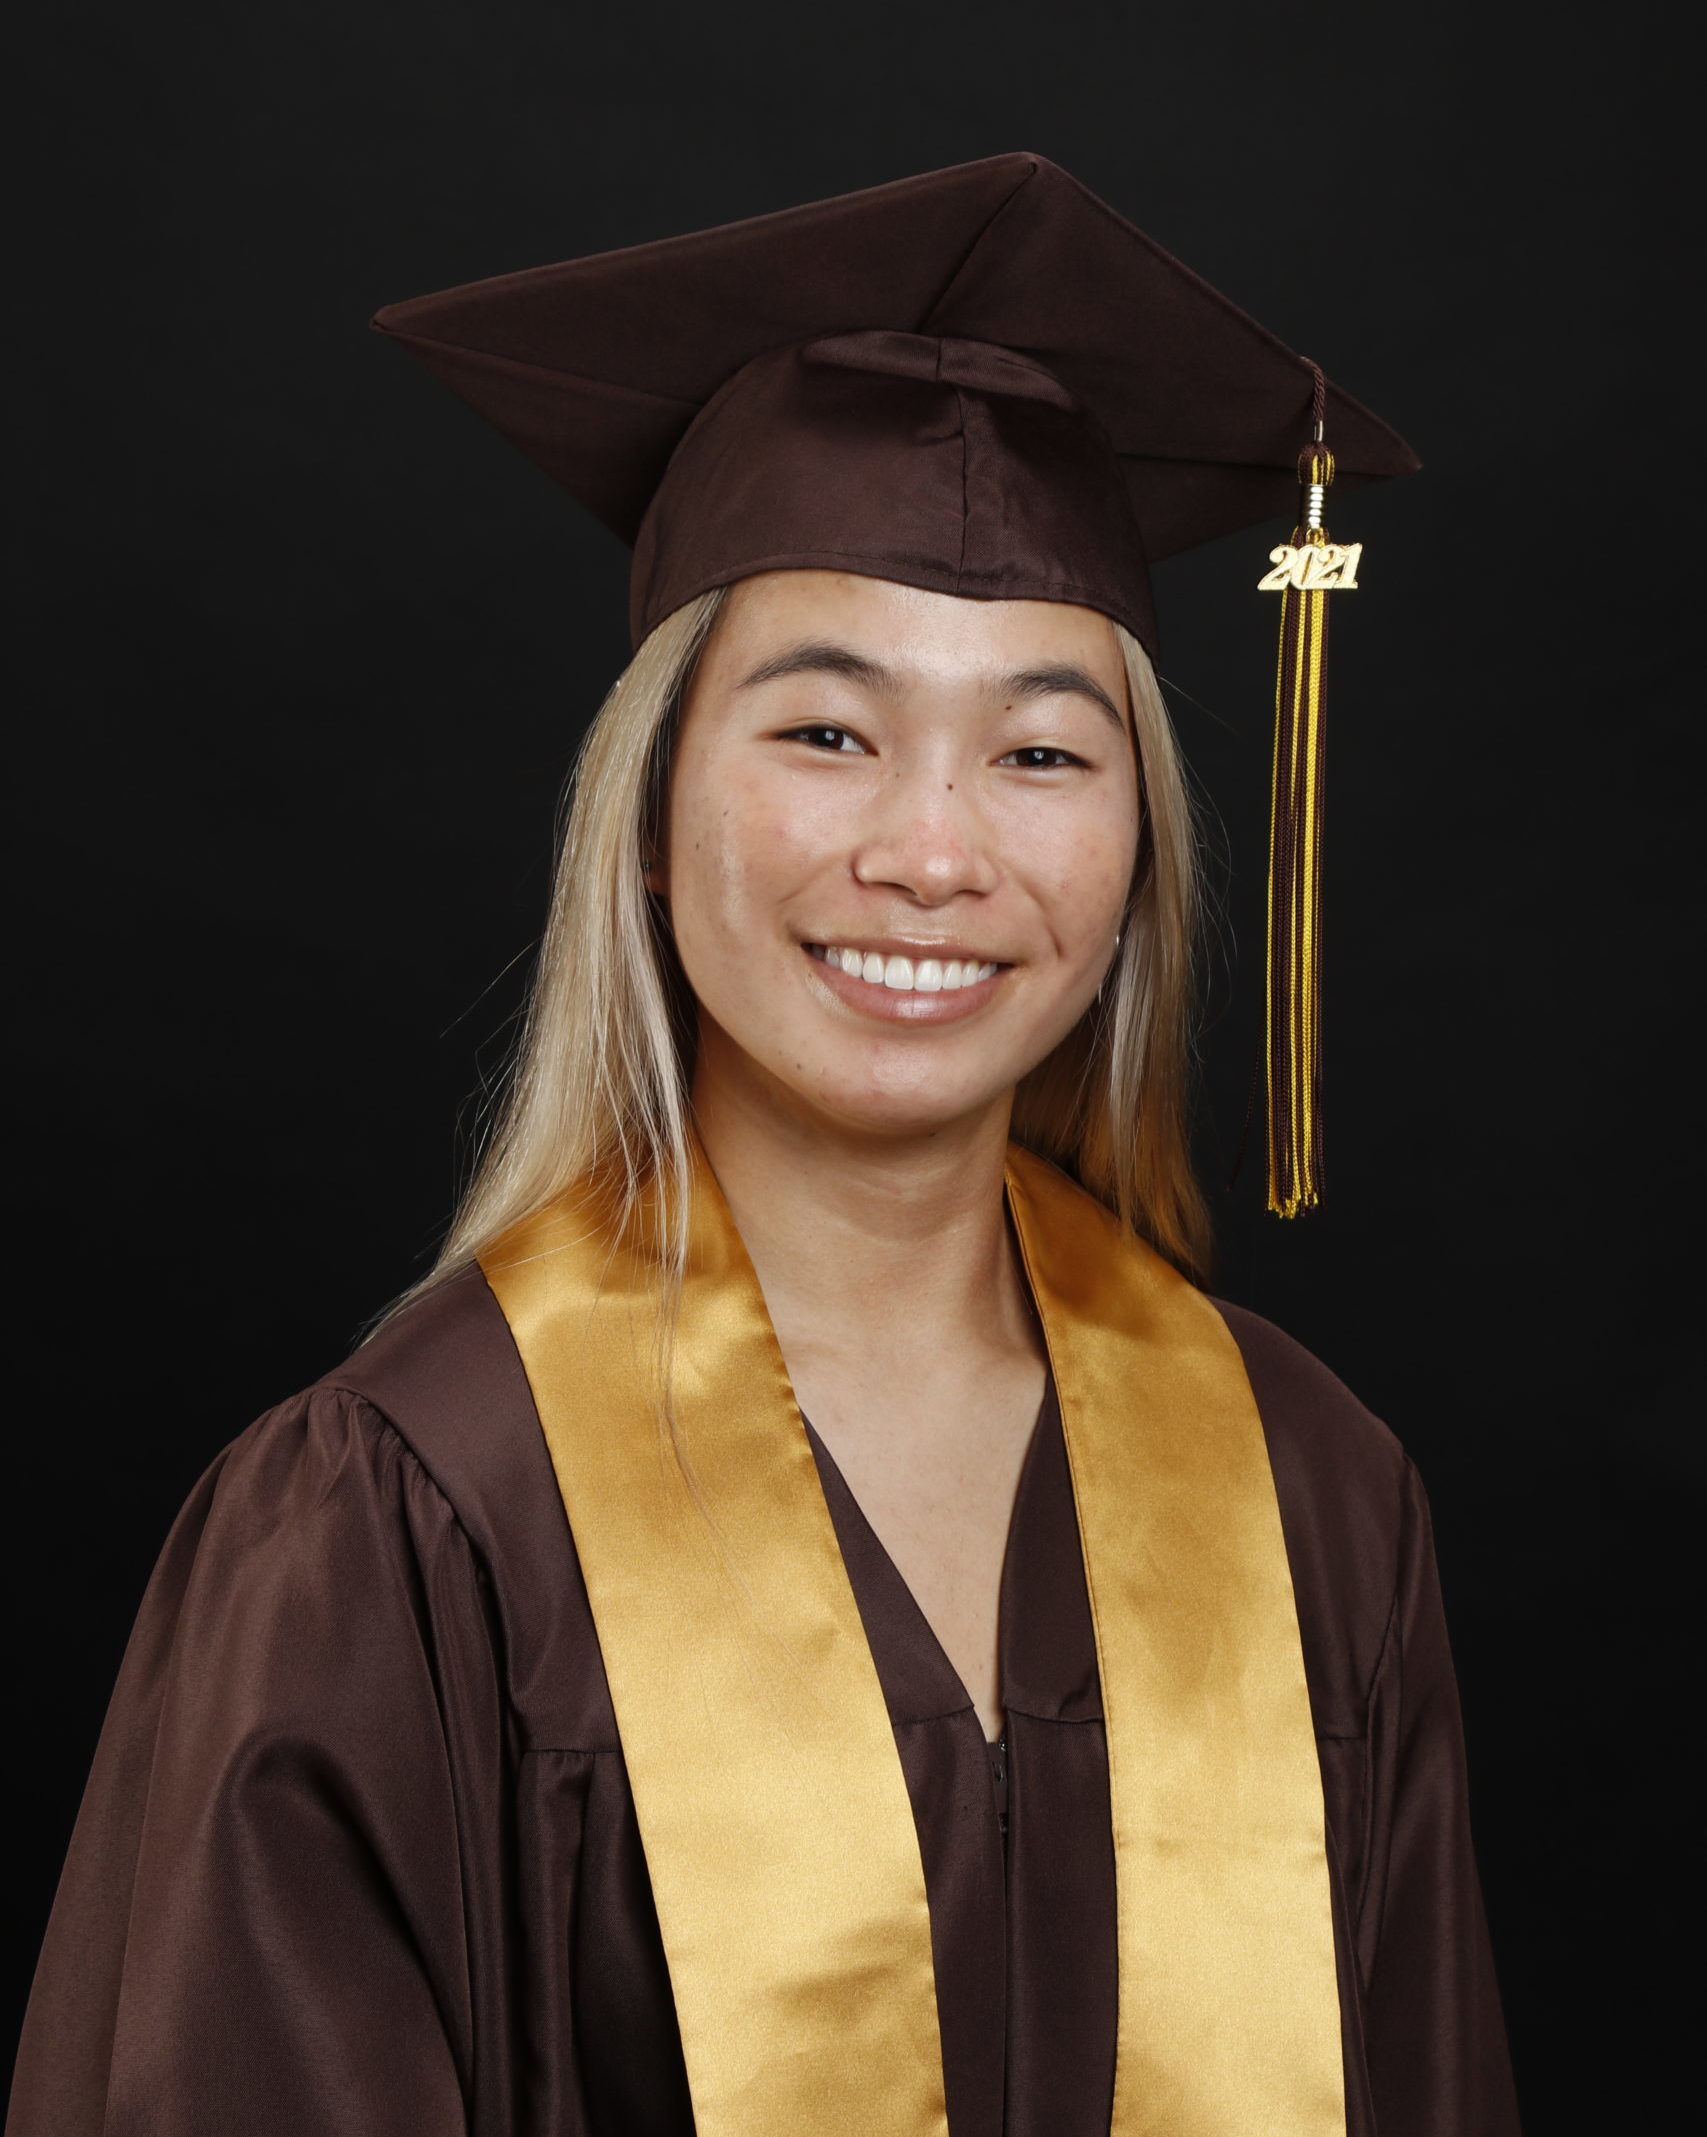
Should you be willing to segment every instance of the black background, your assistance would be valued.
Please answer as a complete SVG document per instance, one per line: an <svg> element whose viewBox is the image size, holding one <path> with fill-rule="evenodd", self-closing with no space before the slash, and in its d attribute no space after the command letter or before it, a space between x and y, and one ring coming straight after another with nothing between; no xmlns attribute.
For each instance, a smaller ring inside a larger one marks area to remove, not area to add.
<svg viewBox="0 0 1707 2137"><path fill-rule="evenodd" d="M480 1084L498 1068L543 908L560 785L580 728L625 658L623 552L364 322L377 304L485 274L676 232L1015 147L1057 159L1410 436L1425 474L1341 500L1333 531L1367 543L1362 592L1335 612L1328 892L1329 1202L1294 1226L1262 1215L1258 1139L1235 1194L1218 1196L1218 1289L1275 1318L1332 1364L1405 1438L1430 1485L1467 1714L1479 1848L1530 2132L1660 2129L1682 2093L1686 1973L1669 1932L1686 1802L1684 1565L1699 1524L1698 1409L1685 1369L1699 1175L1689 1011L1700 784L1684 761L1681 455L1699 399L1678 316L1680 117L1660 13L1626 5L1580 24L1558 9L974 5L580 7L525 0L134 9L109 1L38 14L23 82L38 145L14 272L23 558L19 960L25 1092L14 1118L32 1288L14 1324L11 1520L12 1954L21 1995L125 1633L169 1519L201 1467L252 1416L337 1360L362 1321L424 1266L466 1161ZM1256 1043L1274 606L1251 591L1275 529L1161 567L1164 671L1221 852L1201 1146L1218 1186L1238 1137Z"/></svg>

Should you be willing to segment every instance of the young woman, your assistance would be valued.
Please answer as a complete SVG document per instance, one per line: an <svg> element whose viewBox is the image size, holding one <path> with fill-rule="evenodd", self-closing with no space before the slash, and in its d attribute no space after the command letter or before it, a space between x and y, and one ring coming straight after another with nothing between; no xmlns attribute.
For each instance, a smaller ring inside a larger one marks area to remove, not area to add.
<svg viewBox="0 0 1707 2137"><path fill-rule="evenodd" d="M1208 1238L1185 1139L1195 881L1189 809L1155 674L1145 557L1282 509L1312 405L1311 370L1048 164L1009 156L746 225L451 292L380 318L635 544L635 656L589 734L510 1104L432 1276L349 1361L233 1443L184 1509L142 1610L73 1845L31 2008L12 2125L30 2133L638 2133L1486 2137L1516 2129L1468 1831L1457 1708L1421 1489L1401 1449L1329 1372L1274 1328L1201 1290ZM1345 471L1368 476L1414 464L1373 416L1317 386Z"/></svg>

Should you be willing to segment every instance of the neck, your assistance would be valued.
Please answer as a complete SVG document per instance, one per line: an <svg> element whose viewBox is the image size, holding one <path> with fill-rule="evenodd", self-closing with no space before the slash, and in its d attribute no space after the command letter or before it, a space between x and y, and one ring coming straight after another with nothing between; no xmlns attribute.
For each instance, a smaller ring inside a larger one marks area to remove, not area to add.
<svg viewBox="0 0 1707 2137"><path fill-rule="evenodd" d="M1029 1299L1007 1227L1003 1179L1012 1094L962 1120L926 1132L887 1134L825 1121L745 1076L725 1074L716 1037L701 1046L692 1094L696 1129L760 1281L785 1358L870 1359L875 1351L903 1372L979 1353L1036 1349Z"/></svg>

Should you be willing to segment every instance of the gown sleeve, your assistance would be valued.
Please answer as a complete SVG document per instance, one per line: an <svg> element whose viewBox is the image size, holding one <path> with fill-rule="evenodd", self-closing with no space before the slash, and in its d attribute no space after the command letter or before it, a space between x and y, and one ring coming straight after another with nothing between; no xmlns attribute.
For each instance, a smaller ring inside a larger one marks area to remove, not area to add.
<svg viewBox="0 0 1707 2137"><path fill-rule="evenodd" d="M223 1454L192 1495L166 1543L126 1653L53 1911L25 2027L8 2127L16 2137L357 2137L447 2137L475 2126L471 1979L502 1826L503 1709L482 1571L446 1500L382 1416L350 1392L321 1388L263 1419Z"/></svg>
<svg viewBox="0 0 1707 2137"><path fill-rule="evenodd" d="M1398 1574L1393 1614L1370 1702L1372 1873L1362 1912L1367 1947L1364 2039L1376 2126L1383 2137L1516 2137L1519 2127L1500 2004L1470 1834L1462 1723L1441 1598L1427 1502L1416 1470L1405 1461Z"/></svg>

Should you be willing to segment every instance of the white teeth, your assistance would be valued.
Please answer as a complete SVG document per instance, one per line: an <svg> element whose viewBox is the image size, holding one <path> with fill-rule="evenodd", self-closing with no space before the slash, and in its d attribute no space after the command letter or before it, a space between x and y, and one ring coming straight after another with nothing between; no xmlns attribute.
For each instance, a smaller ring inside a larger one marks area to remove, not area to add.
<svg viewBox="0 0 1707 2137"><path fill-rule="evenodd" d="M825 945L819 952L825 962L862 981L897 991L938 992L970 987L994 975L1000 969L996 963L954 959L943 962L930 957L915 964L909 957Z"/></svg>

